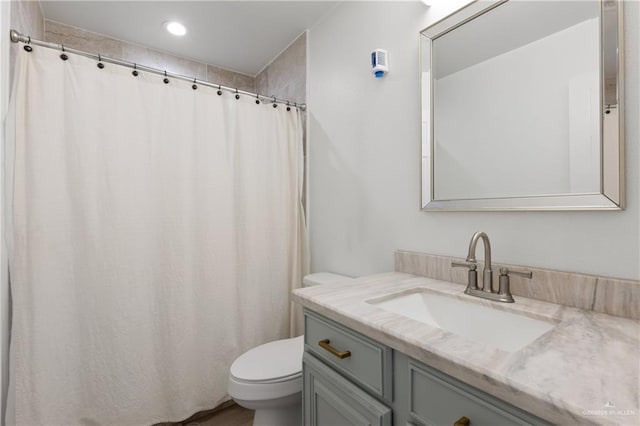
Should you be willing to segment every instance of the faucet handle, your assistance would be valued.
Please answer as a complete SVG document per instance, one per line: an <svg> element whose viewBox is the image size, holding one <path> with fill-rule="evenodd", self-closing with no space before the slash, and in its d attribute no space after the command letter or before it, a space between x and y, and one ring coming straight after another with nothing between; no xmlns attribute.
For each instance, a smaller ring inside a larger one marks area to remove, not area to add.
<svg viewBox="0 0 640 426"><path fill-rule="evenodd" d="M458 262L454 261L450 263L452 267L464 267L469 269L468 276L468 281L467 288L465 292L472 290L478 290L477 281L477 262L471 262L467 261L463 262Z"/></svg>
<svg viewBox="0 0 640 426"><path fill-rule="evenodd" d="M500 275L506 275L504 276L512 275L516 275L524 278L531 279L532 277L532 272L530 271L519 270L509 269L501 266L500 271Z"/></svg>
<svg viewBox="0 0 640 426"><path fill-rule="evenodd" d="M477 270L477 263L473 262L458 262L454 261L450 263L452 267L465 267L469 269L470 271L474 271Z"/></svg>
<svg viewBox="0 0 640 426"><path fill-rule="evenodd" d="M516 275L529 279L533 278L532 277L532 272L530 271L515 270L502 267L500 268L499 287L498 293L502 300L506 302L514 302L510 287L510 279L509 274Z"/></svg>

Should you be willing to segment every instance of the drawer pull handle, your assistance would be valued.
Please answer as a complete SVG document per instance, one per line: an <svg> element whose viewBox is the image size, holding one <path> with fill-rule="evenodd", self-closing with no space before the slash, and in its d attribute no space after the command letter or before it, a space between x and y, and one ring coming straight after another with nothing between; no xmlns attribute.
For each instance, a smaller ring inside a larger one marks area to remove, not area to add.
<svg viewBox="0 0 640 426"><path fill-rule="evenodd" d="M457 420L454 424L454 426L469 426L471 423L470 419L465 416L462 416L461 418Z"/></svg>
<svg viewBox="0 0 640 426"><path fill-rule="evenodd" d="M344 359L350 357L352 352L348 351L340 351L335 348L331 345L330 344L330 340L328 339L323 339L318 342L318 345L340 359Z"/></svg>

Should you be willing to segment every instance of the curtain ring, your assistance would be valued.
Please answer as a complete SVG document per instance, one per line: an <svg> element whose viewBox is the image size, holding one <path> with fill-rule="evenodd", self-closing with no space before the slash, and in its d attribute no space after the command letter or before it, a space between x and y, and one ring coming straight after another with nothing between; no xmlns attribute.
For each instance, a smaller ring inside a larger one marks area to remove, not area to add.
<svg viewBox="0 0 640 426"><path fill-rule="evenodd" d="M68 56L65 52L64 47L65 46L61 44L61 48L62 54L60 56L61 59L65 61L68 60Z"/></svg>
<svg viewBox="0 0 640 426"><path fill-rule="evenodd" d="M221 86L222 85L218 85L218 89L217 93L218 95L222 95Z"/></svg>
<svg viewBox="0 0 640 426"><path fill-rule="evenodd" d="M167 84L168 84L170 80L167 77L167 72L165 69L164 74L165 78L163 80L164 83Z"/></svg>
<svg viewBox="0 0 640 426"><path fill-rule="evenodd" d="M99 69L103 69L104 68L104 64L101 61L101 56L102 55L98 54L98 62L97 66Z"/></svg>
<svg viewBox="0 0 640 426"><path fill-rule="evenodd" d="M258 104L260 104L260 101L259 96L260 95L256 94L256 99L255 103Z"/></svg>
<svg viewBox="0 0 640 426"><path fill-rule="evenodd" d="M235 92L236 93L235 98L236 100L240 99L240 96L238 92L238 90L236 87Z"/></svg>
<svg viewBox="0 0 640 426"><path fill-rule="evenodd" d="M287 111L290 111L291 110L290 103L291 102L287 101Z"/></svg>
<svg viewBox="0 0 640 426"><path fill-rule="evenodd" d="M26 45L23 47L25 51L30 52L34 49L30 46L31 41L31 37L29 36L28 35L28 40Z"/></svg>
<svg viewBox="0 0 640 426"><path fill-rule="evenodd" d="M132 71L132 75L135 77L137 77L139 74L137 70L137 65L138 64L134 63L134 70Z"/></svg>
<svg viewBox="0 0 640 426"><path fill-rule="evenodd" d="M196 78L194 78L192 88L194 90L195 90L199 87L196 84Z"/></svg>
<svg viewBox="0 0 640 426"><path fill-rule="evenodd" d="M277 108L277 104L276 102L277 100L275 96L273 98L273 102L272 104L273 108Z"/></svg>

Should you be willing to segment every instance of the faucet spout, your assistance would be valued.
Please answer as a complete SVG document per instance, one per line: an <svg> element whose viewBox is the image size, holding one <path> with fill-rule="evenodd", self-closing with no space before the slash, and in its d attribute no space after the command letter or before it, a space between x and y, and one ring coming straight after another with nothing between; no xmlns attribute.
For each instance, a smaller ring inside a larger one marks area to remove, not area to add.
<svg viewBox="0 0 640 426"><path fill-rule="evenodd" d="M483 239L485 262L483 272L483 291L488 292L493 292L492 284L493 278L491 260L491 250L490 241L488 235L484 232L478 231L472 237L469 246L467 262L477 262L476 257L476 249L478 240Z"/></svg>

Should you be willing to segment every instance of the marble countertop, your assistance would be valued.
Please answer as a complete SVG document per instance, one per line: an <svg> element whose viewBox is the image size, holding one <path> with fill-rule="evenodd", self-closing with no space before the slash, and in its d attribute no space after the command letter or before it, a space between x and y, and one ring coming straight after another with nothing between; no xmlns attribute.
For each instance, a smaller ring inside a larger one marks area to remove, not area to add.
<svg viewBox="0 0 640 426"><path fill-rule="evenodd" d="M464 287L458 284L402 273L395 272L362 277L345 283L317 286L294 290L292 299L303 306L338 322L526 411L556 424L640 424L640 321L611 316L520 297L512 304L492 302L463 294ZM518 351L508 352L483 345L415 320L382 309L365 301L416 288L421 288L499 309L553 322L555 326L552 330Z"/></svg>

